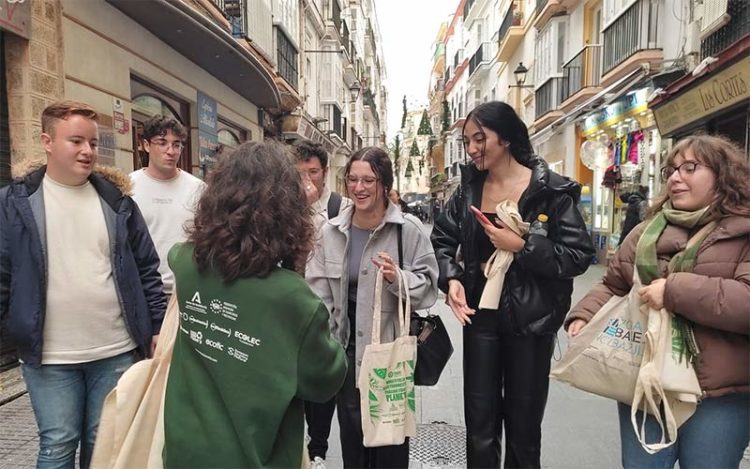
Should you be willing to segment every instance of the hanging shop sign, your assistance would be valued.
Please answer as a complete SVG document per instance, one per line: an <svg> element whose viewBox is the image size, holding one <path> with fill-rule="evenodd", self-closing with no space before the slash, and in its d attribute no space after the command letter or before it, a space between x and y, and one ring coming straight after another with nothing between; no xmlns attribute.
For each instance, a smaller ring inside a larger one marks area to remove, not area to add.
<svg viewBox="0 0 750 469"><path fill-rule="evenodd" d="M682 94L655 107L654 112L660 133L665 136L698 120L739 103L750 98L750 55L740 61L720 72L713 74L710 79Z"/></svg>
<svg viewBox="0 0 750 469"><path fill-rule="evenodd" d="M217 104L215 100L204 94L199 91L197 95L198 124L199 138L199 150L200 166L209 167L213 165L218 146L217 127Z"/></svg>
<svg viewBox="0 0 750 469"><path fill-rule="evenodd" d="M649 88L643 88L631 92L621 97L601 110L591 114L583 121L583 136L590 136L600 130L611 126L626 117L634 115L648 110L647 101L647 97L649 92Z"/></svg>

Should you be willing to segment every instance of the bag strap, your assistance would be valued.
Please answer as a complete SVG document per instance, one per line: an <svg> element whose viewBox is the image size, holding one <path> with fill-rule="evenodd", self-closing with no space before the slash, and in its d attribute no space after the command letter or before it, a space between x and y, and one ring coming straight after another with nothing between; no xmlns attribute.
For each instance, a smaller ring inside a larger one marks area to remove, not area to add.
<svg viewBox="0 0 750 469"><path fill-rule="evenodd" d="M163 358L171 356L172 349L173 349L179 327L179 307L176 288L174 288L166 309L164 317L154 353L152 358Z"/></svg>
<svg viewBox="0 0 750 469"><path fill-rule="evenodd" d="M339 213L342 202L342 196L335 192L331 192L328 202L327 207L327 214L329 219L335 218Z"/></svg>
<svg viewBox="0 0 750 469"><path fill-rule="evenodd" d="M408 335L409 318L411 313L411 307L407 277L399 270L396 271L399 290L398 299L399 337ZM383 273L382 268L379 268L376 280L375 291L375 297L373 310L372 331L372 344L380 344L381 315L382 305Z"/></svg>

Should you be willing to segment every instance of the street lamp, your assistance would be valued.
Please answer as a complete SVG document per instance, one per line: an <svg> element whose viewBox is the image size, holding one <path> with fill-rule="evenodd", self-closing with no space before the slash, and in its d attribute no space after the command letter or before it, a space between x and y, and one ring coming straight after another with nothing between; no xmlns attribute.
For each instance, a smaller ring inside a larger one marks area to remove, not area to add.
<svg viewBox="0 0 750 469"><path fill-rule="evenodd" d="M513 73L516 81L516 85L509 85L509 88L515 87L520 88L533 88L533 85L524 85L527 77L528 69L520 61L517 67Z"/></svg>
<svg viewBox="0 0 750 469"><path fill-rule="evenodd" d="M349 89L352 102L356 102L361 90L361 86L359 82L355 80L352 84Z"/></svg>

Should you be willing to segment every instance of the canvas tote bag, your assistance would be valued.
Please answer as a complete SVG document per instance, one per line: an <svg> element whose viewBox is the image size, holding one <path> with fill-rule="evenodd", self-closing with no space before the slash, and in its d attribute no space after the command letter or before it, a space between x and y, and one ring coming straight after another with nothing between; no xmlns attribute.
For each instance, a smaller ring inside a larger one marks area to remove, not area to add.
<svg viewBox="0 0 750 469"><path fill-rule="evenodd" d="M644 336L648 323L646 312L641 310L638 291L642 286L636 269L634 269L633 286L626 296L612 296L577 336L570 338L568 349L560 361L551 371L550 377L569 384L579 389L630 405L632 404L635 387L643 356L644 346Z"/></svg>
<svg viewBox="0 0 750 469"><path fill-rule="evenodd" d="M169 301L153 358L140 361L129 368L121 377L116 386L107 396L104 402L94 450L91 463L92 468L128 469L133 468L162 468L162 452L164 444L164 396L173 349L179 324L179 308L176 291Z"/></svg>
<svg viewBox="0 0 750 469"><path fill-rule="evenodd" d="M372 332L372 343L366 346L363 357L358 380L358 387L360 391L361 419L364 438L363 443L365 447L377 447L404 444L406 437L416 437L415 394L414 373L417 355L417 338L408 334L411 307L407 280L400 269L396 269L399 289L398 311L399 329L396 339L389 343L380 343L383 274L381 267L378 271L376 282Z"/></svg>
<svg viewBox="0 0 750 469"><path fill-rule="evenodd" d="M673 445L677 438L678 428L693 415L696 409L701 390L693 365L681 351L682 339L673 342L673 337L677 334L679 329L675 323L674 315L664 309L656 310L644 305L644 309L649 309L649 318L645 341L643 361L637 377L631 410L631 421L635 432L644 450L651 454ZM653 443L647 443L645 424L646 420L645 413L652 414L660 428L660 441ZM638 422L637 410L643 411Z"/></svg>

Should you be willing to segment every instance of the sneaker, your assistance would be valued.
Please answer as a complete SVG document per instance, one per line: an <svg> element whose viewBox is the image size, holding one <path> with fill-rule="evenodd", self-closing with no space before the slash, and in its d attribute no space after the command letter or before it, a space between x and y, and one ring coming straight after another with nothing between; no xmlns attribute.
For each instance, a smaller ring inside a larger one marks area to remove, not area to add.
<svg viewBox="0 0 750 469"><path fill-rule="evenodd" d="M309 469L326 469L325 461L322 457L316 456L311 462L309 466Z"/></svg>

